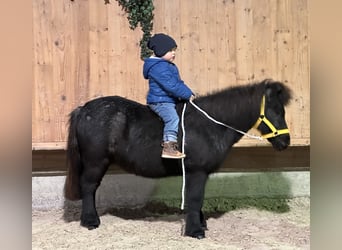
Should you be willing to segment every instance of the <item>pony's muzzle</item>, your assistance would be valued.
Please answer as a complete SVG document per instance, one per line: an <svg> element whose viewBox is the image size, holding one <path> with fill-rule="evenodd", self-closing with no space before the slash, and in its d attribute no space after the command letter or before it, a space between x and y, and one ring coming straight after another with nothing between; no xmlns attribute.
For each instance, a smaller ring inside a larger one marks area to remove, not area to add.
<svg viewBox="0 0 342 250"><path fill-rule="evenodd" d="M285 150L290 144L290 135L288 134L282 134L275 137L271 138L268 139L271 144L272 144L273 148L279 151Z"/></svg>

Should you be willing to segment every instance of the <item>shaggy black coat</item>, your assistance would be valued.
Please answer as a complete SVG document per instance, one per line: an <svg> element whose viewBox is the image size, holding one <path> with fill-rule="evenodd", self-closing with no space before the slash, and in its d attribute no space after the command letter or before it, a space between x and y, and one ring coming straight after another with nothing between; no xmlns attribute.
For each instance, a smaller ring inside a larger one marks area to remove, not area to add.
<svg viewBox="0 0 342 250"><path fill-rule="evenodd" d="M83 202L81 224L91 229L97 227L100 223L95 207L95 192L110 164L114 163L130 173L146 177L157 178L182 174L181 161L161 158L161 146L163 123L158 116L145 105L117 96L108 96L89 101L83 106L76 108L70 115L70 119L67 154L69 162L65 190L66 198L73 200L82 198ZM203 227L205 223L201 209L203 202L205 184L209 174L215 172L227 156L232 146L241 139L242 134L212 122L190 104L187 104L184 121L186 134L185 140L186 198L187 217L185 234L191 236L200 238L205 237ZM229 88L197 98L193 102L217 120L242 131L247 131L254 125L260 114L260 107L262 96L266 96L265 114L277 129L287 128L284 107L289 101L291 97L291 92L283 83L267 80L257 83ZM276 150L286 149L290 142L289 133L268 139ZM264 134L270 132L269 128L263 123L257 128ZM178 103L177 109L180 116L184 103ZM182 133L180 132L178 141L181 142Z"/></svg>

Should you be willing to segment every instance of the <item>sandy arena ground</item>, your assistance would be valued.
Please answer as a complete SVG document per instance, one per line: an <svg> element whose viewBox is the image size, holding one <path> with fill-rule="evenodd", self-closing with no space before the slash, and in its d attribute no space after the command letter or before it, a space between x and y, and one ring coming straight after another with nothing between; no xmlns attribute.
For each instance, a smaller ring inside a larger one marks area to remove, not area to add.
<svg viewBox="0 0 342 250"><path fill-rule="evenodd" d="M90 231L80 226L79 215L79 208L66 214L61 210L39 211L32 211L32 249L79 249L83 250L90 249L144 249L148 250L155 249L177 249L181 250L190 249L202 250L218 249L310 249L310 198L297 198L289 201L290 211L283 213L278 213L267 211L262 211L254 208L244 209L239 209L215 216L214 215L207 217L208 230L205 239L199 240L188 237L181 236L184 225L184 215L178 214L151 215L140 210L125 212L106 212L99 210L101 224L98 229Z"/></svg>

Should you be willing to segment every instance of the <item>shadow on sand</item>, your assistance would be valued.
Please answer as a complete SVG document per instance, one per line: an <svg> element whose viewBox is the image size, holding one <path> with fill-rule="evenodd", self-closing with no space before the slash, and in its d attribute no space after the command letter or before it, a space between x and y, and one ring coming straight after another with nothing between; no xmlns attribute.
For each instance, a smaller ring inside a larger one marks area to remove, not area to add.
<svg viewBox="0 0 342 250"><path fill-rule="evenodd" d="M206 218L217 218L230 211L241 209L254 208L279 213L289 212L289 208L288 201L291 197L291 187L288 179L280 173L255 173L255 174L236 176L227 176L209 179L206 188L206 193L203 206L203 211ZM180 191L179 189L181 180L175 179L171 181L175 188L166 185L165 191L168 195L163 196L162 183L156 188L158 195L152 194L151 200L142 207L137 208L125 207L97 207L99 216L110 214L125 219L132 219L143 220L148 217L155 217L161 220L170 221L170 215L177 215L174 220L178 220L184 213L180 208L181 201L180 198L169 198L170 190L177 193L179 197ZM72 202L70 201L64 201L64 220L68 222L80 220L81 206L81 201ZM235 189L239 194L233 195ZM250 187L248 183L254 183ZM261 194L258 197L255 193ZM228 197L223 194L228 193Z"/></svg>

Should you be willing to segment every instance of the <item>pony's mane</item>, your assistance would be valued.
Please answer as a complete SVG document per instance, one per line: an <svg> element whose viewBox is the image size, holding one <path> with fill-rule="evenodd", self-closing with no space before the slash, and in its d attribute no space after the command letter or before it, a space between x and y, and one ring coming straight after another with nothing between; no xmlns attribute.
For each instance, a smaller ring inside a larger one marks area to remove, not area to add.
<svg viewBox="0 0 342 250"><path fill-rule="evenodd" d="M242 110L248 110L252 107L259 107L261 97L264 92L265 88L265 82L259 83L252 83L245 85L228 87L224 89L214 91L206 94L206 95L198 97L198 103L202 105L209 111L215 113L219 113L226 112L225 107L229 107L229 111L232 116L234 116L235 112L239 112ZM223 108L221 110L213 107L213 103Z"/></svg>
<svg viewBox="0 0 342 250"><path fill-rule="evenodd" d="M254 98L259 101L261 96L265 93L265 89L269 86L270 87L274 87L280 96L281 102L282 100L283 105L287 105L292 97L292 93L290 89L281 82L275 81L268 79L266 79L260 82L255 82L243 85L235 86L231 86L220 90L216 90L203 95L198 96L198 101L205 100L210 102L215 99L221 99L227 105L234 103L239 99L249 96L250 98ZM250 103L256 100L250 99Z"/></svg>
<svg viewBox="0 0 342 250"><path fill-rule="evenodd" d="M291 98L291 90L282 83L266 79L260 82L251 83L244 85L227 87L227 88L209 93L205 95L197 97L194 101L201 107L214 117L221 118L225 117L226 121L232 124L234 124L238 122L242 124L242 120L246 121L255 120L253 116L259 114L262 96L267 93L277 97L285 106ZM244 116L240 117L242 113ZM244 123L248 125L248 122Z"/></svg>
<svg viewBox="0 0 342 250"><path fill-rule="evenodd" d="M234 98L239 98L243 96L246 96L246 94L252 94L264 90L264 84L263 82L261 83L251 83L246 85L236 86L231 86L220 90L216 90L209 92L208 93L204 95L199 97L200 98L206 99L211 100L209 99L226 98L228 102L228 100Z"/></svg>

